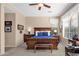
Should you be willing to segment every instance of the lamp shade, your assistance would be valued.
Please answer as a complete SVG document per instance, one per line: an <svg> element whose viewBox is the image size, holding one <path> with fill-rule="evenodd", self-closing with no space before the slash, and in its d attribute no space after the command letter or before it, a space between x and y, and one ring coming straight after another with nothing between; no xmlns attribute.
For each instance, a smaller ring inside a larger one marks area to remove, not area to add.
<svg viewBox="0 0 79 59"><path fill-rule="evenodd" d="M57 30L54 30L55 33L57 33Z"/></svg>
<svg viewBox="0 0 79 59"><path fill-rule="evenodd" d="M31 31L31 27L28 27L27 30L29 33Z"/></svg>

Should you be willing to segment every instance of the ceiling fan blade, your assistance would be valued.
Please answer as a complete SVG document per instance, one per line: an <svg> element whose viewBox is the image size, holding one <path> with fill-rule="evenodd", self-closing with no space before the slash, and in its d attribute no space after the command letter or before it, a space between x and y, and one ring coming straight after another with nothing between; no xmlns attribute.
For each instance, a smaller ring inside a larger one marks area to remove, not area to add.
<svg viewBox="0 0 79 59"><path fill-rule="evenodd" d="M38 7L38 10L41 10L41 7Z"/></svg>
<svg viewBox="0 0 79 59"><path fill-rule="evenodd" d="M38 5L38 3L31 3L33 4L28 4L31 5Z"/></svg>
<svg viewBox="0 0 79 59"><path fill-rule="evenodd" d="M50 8L51 8L51 6L44 4L45 7Z"/></svg>

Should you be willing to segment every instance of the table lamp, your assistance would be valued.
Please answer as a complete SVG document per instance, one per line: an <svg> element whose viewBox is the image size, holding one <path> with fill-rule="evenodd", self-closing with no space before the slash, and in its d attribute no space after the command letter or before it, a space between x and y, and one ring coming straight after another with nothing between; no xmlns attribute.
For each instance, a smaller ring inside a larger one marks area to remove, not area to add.
<svg viewBox="0 0 79 59"><path fill-rule="evenodd" d="M31 29L31 27L28 27L27 30L29 35L30 35Z"/></svg>
<svg viewBox="0 0 79 59"><path fill-rule="evenodd" d="M55 28L54 32L56 36L57 33L57 30Z"/></svg>

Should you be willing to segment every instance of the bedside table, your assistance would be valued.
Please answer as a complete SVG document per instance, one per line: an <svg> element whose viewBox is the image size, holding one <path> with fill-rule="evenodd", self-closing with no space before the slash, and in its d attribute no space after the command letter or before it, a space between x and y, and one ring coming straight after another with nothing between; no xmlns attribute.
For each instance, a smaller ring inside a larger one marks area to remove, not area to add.
<svg viewBox="0 0 79 59"><path fill-rule="evenodd" d="M28 34L24 34L24 42L28 41L27 40L27 38L31 38L34 34L30 34L30 35Z"/></svg>

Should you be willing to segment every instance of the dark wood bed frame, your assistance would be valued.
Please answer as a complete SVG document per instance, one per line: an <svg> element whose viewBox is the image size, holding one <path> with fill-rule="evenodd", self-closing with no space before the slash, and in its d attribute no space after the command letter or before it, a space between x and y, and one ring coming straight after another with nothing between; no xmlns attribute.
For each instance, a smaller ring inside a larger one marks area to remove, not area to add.
<svg viewBox="0 0 79 59"><path fill-rule="evenodd" d="M27 49L34 49L34 44L37 42L48 42L53 44L52 48L55 49L57 49L57 47L59 40L59 36L56 36L50 39L46 38L41 39L33 38L32 37L26 38L26 41ZM34 30L34 35L36 31L51 31L51 28L47 27L35 27Z"/></svg>

